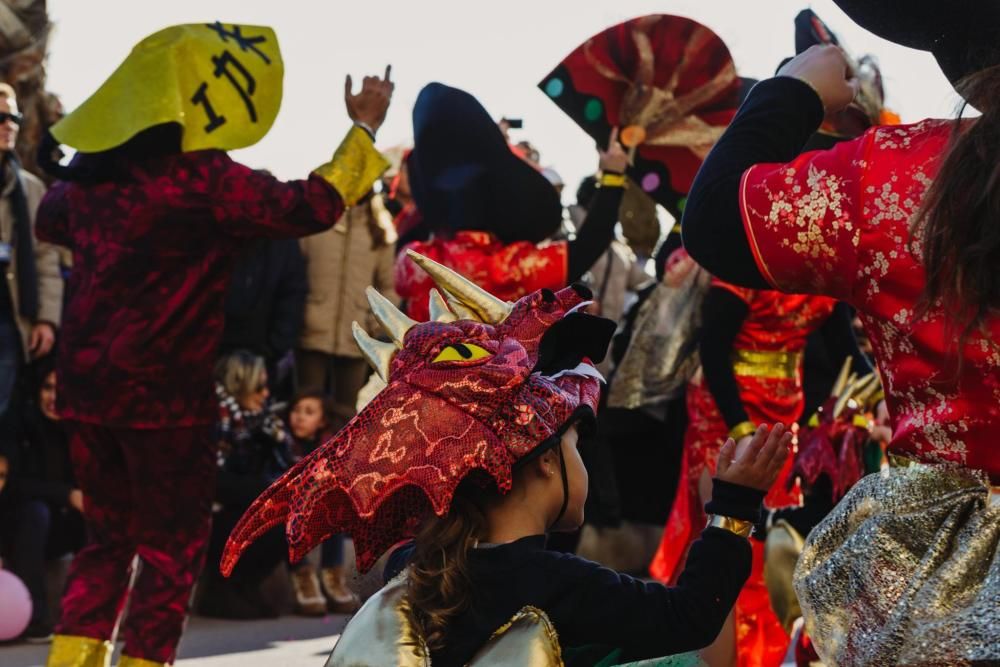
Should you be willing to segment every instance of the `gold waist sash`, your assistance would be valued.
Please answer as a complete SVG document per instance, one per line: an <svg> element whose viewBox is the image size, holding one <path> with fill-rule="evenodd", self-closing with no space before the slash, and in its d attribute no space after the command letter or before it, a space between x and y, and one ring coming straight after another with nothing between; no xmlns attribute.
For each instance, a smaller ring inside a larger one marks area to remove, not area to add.
<svg viewBox="0 0 1000 667"><path fill-rule="evenodd" d="M774 351L762 351L735 349L732 355L733 370L735 375L777 379L797 379L803 356L802 352Z"/></svg>

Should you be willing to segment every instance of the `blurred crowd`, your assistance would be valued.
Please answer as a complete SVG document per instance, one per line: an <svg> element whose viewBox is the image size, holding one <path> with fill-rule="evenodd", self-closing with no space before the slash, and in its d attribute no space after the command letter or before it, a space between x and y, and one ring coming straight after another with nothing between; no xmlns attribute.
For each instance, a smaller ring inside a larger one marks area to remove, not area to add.
<svg viewBox="0 0 1000 667"><path fill-rule="evenodd" d="M375 190L345 212L329 230L298 240L255 240L237 256L225 301L225 326L215 373L219 412L217 427L218 467L208 562L217 563L230 530L254 498L287 469L339 430L356 412L357 397L372 372L354 341L351 324L372 322L364 292L369 285L399 305L394 286L394 264L401 245L397 241L414 209L405 160L410 150L402 147L385 152L396 161ZM29 640L47 640L57 619L53 608L67 560L86 542L81 513L85 499L74 479L68 440L56 411L56 375L53 350L59 335L65 281L73 268L68 252L34 237L16 237L17 212L24 209L29 225L46 186L16 158L15 146L24 121L15 89L0 85L0 139L6 184L0 203L0 232L9 255L3 262L7 284L0 291L0 333L4 358L0 362L0 409L4 425L0 437L0 551L5 566L24 580L34 601L32 621L22 637ZM276 616L288 606L281 590L292 590L296 614L351 613L360 601L348 585L348 538L333 535L307 560L292 566L282 531L276 529L254 547L231 578L223 579L214 567L207 568L196 596L199 613L222 618L244 619ZM667 215L638 191L622 203L616 240L581 278L596 294L595 312L620 320L643 289L654 282L652 255ZM595 176L581 182L554 239L573 239L597 190ZM564 184L553 167L542 167L540 152L526 139L512 146L562 194ZM22 280L36 281L37 305L24 305Z"/></svg>

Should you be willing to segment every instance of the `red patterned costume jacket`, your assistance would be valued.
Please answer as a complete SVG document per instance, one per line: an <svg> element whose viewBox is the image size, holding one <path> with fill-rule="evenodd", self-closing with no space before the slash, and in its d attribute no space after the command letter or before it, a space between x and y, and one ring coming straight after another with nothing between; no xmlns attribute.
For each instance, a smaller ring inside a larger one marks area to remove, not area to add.
<svg viewBox="0 0 1000 667"><path fill-rule="evenodd" d="M406 247L456 271L492 294L506 301L514 301L541 288L560 289L566 285L568 277L568 251L566 242L538 244L522 241L505 244L489 232L464 230L456 232L451 239L435 239L410 244ZM433 281L407 257L405 252L401 252L397 259L395 274L396 291L407 303L407 315L418 321L426 321L428 317L427 303Z"/></svg>
<svg viewBox="0 0 1000 667"><path fill-rule="evenodd" d="M223 324L223 304L233 257L244 239L255 237L295 237L321 231L335 222L345 206L336 190L318 175L286 183L234 162L223 151L207 150L174 155L132 170L133 181L85 186L59 182L50 189L38 212L37 233L40 238L73 250L74 268L68 283L69 300L60 342L58 401L61 415L70 420L128 428L155 428L213 424L218 414L211 376Z"/></svg>
<svg viewBox="0 0 1000 667"><path fill-rule="evenodd" d="M126 656L156 664L172 663L184 624L190 592L202 564L209 531L216 465L213 431L218 409L213 389L212 372L223 327L224 300L232 259L246 237L301 236L330 227L344 210L340 194L317 174L288 184L234 162L222 151L209 150L177 154L131 166L129 178L98 184L57 183L44 198L38 213L38 237L72 249L74 262L58 360L59 409L68 426L74 469L86 499L85 517L91 542L74 557L62 603L57 646L108 645L125 601L130 563L137 554L143 563L122 628Z"/></svg>
<svg viewBox="0 0 1000 667"><path fill-rule="evenodd" d="M949 147L954 127L951 121L927 120L913 125L876 128L829 151L804 154L786 164L757 164L744 171L740 186L740 206L746 234L760 273L778 289L830 295L856 307L877 358L894 431L889 453L932 465L863 478L808 538L795 572L795 588L819 654L840 664L996 664L995 636L998 515L984 476L1000 481L1000 453L995 440L1000 410L1000 317L990 312L961 348L962 363L958 364L957 333L949 303L922 303L927 277L922 264L922 232L911 225ZM911 634L900 636L892 625L904 618Z"/></svg>
<svg viewBox="0 0 1000 667"><path fill-rule="evenodd" d="M747 304L748 314L733 344L733 367L742 403L751 422L772 424L779 421L788 426L800 418L804 405L802 382L802 355L808 336L830 316L836 301L828 298L742 288L714 279L711 286L727 289ZM687 549L706 521L698 490L699 479L705 469L714 474L717 453L728 436L729 430L700 372L689 385L686 398L689 418L678 490L660 547L649 569L653 576L663 581L671 581L681 572ZM753 540L753 567L751 576L737 601L736 609L738 663L742 665L780 665L789 641L771 608L763 578L763 544ZM764 501L769 507L781 507L800 503L798 488L786 489L793 461L789 458L784 469Z"/></svg>
<svg viewBox="0 0 1000 667"><path fill-rule="evenodd" d="M1000 478L1000 452L994 440L1000 405L1000 318L987 319L985 331L973 333L964 350L964 365L956 370L953 339L944 310L938 303L922 314L918 305L927 280L920 262L920 237L911 240L910 222L936 172L953 128L949 121L928 120L914 125L875 128L855 141L842 143L830 151L806 154L785 165L756 164L744 174L741 189L741 207L747 235L762 275L778 288L833 296L856 306L877 357L895 433L889 450L925 462L950 462L987 472L995 484ZM928 381L941 368L955 369L951 377Z"/></svg>

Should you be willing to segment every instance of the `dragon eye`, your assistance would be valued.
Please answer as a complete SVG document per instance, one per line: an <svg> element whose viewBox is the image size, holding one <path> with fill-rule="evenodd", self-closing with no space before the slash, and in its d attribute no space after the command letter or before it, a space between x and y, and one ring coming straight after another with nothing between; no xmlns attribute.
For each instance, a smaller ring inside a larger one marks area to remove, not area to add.
<svg viewBox="0 0 1000 667"><path fill-rule="evenodd" d="M461 361L475 361L487 358L492 356L490 352L479 346L471 343L459 343L446 346L432 362L435 363Z"/></svg>

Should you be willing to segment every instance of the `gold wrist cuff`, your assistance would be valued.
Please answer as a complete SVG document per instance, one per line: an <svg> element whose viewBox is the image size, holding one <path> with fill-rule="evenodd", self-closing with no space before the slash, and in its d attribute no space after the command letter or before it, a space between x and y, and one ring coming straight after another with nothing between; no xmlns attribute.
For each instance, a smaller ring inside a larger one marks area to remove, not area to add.
<svg viewBox="0 0 1000 667"><path fill-rule="evenodd" d="M610 173L603 173L600 178L599 182L602 187L625 187L626 178L624 174Z"/></svg>
<svg viewBox="0 0 1000 667"><path fill-rule="evenodd" d="M711 527L720 528L728 531L745 538L749 538L754 526L753 522L720 515L710 515L708 522L706 527Z"/></svg>
<svg viewBox="0 0 1000 667"><path fill-rule="evenodd" d="M751 435L756 431L757 427L756 425L749 421L745 421L738 424L731 429L728 436L737 441L747 435Z"/></svg>
<svg viewBox="0 0 1000 667"><path fill-rule="evenodd" d="M390 165L389 161L375 149L373 141L366 131L359 126L353 125L330 160L313 171L336 189L347 206L355 205L371 188L374 183Z"/></svg>

